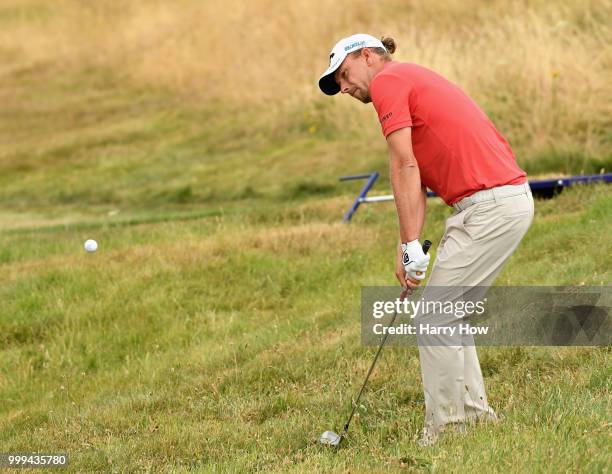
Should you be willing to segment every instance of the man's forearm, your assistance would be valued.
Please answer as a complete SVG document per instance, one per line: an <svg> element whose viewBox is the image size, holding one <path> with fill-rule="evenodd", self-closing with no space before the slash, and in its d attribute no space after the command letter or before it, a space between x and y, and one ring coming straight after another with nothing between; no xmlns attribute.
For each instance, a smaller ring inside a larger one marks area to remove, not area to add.
<svg viewBox="0 0 612 474"><path fill-rule="evenodd" d="M425 186L421 186L421 195L420 193L421 200L421 204L420 208L421 212L420 216L417 217L418 225L418 232L419 238L422 233L422 230L424 226L426 212L427 196L427 190Z"/></svg>
<svg viewBox="0 0 612 474"><path fill-rule="evenodd" d="M399 219L400 233L400 238L402 242L408 242L419 238L424 224L426 197L424 190L421 185L420 176L416 160L403 160L392 157L390 167L391 182L395 199L396 207Z"/></svg>

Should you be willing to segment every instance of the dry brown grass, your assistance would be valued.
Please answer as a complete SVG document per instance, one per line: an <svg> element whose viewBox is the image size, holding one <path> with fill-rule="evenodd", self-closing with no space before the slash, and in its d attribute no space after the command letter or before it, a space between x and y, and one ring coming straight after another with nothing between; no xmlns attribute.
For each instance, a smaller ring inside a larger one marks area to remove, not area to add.
<svg viewBox="0 0 612 474"><path fill-rule="evenodd" d="M139 0L130 2L59 0L49 3L36 0L5 0L0 8L0 56L3 60L0 73L48 60L69 68L91 64L108 67L138 82L163 86L192 100L265 104L271 121L283 122L286 111L323 98L315 85L319 74L325 68L329 49L339 37L359 31L395 36L399 46L396 59L420 63L438 71L466 89L491 115L521 154L532 154L552 148L572 148L591 155L610 154L604 131L610 126L612 95L608 86L612 68L612 32L608 20L612 15L610 0L513 2L499 1L490 2L447 0L431 2L389 0L375 3L364 1L298 0L287 2L228 0L222 2ZM331 113L345 126L356 127L371 117L372 110L347 100L338 100ZM379 132L373 127L366 127L369 138Z"/></svg>

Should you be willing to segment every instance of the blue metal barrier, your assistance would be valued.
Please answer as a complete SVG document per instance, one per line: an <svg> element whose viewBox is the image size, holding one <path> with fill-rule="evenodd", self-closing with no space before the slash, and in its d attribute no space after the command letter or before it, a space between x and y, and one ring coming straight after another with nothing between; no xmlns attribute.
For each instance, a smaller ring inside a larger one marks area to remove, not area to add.
<svg viewBox="0 0 612 474"><path fill-rule="evenodd" d="M612 182L612 173L603 173L595 175L577 176L550 179L534 180L529 181L530 187L534 196L547 197L551 197L562 191L563 188L579 184L588 184L602 182L608 184ZM349 222L359 207L361 203L390 201L394 200L393 195L385 195L381 196L367 197L367 194L374 185L379 176L379 172L372 172L374 173L346 176L339 178L340 181L367 179L366 183L353 203L351 207L344 216L343 222ZM438 196L434 192L428 190L427 197L433 197Z"/></svg>

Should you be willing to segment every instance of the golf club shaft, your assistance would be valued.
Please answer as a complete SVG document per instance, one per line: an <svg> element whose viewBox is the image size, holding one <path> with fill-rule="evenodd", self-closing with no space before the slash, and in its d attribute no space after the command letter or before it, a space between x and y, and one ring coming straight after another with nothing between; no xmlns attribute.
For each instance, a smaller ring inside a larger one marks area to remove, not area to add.
<svg viewBox="0 0 612 474"><path fill-rule="evenodd" d="M370 367L363 384L359 392L351 413L345 425L341 438L345 436L348 431L349 426L358 406L362 394L367 384L371 374L376 364L382 350L387 340L389 332L385 330L385 334L380 344L374 359ZM423 244L423 252L428 253L431 243L429 240L425 240ZM388 327L392 327L394 323L397 316L397 310L396 310L390 323ZM404 295L408 297L408 294Z"/></svg>
<svg viewBox="0 0 612 474"><path fill-rule="evenodd" d="M367 374L364 382L359 392L351 413L344 427L343 436L347 433L350 423L358 406L361 396L366 386L370 376L375 366L380 354L382 349L386 342L389 333L386 332L380 344L374 359L371 365ZM394 315L389 325L389 327L393 326L397 315L397 311L395 311Z"/></svg>

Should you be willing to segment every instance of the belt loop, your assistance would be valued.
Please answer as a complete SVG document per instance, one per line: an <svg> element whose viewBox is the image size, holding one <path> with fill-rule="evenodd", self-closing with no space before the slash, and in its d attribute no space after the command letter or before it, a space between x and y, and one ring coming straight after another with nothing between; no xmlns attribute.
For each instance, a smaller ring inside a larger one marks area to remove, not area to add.
<svg viewBox="0 0 612 474"><path fill-rule="evenodd" d="M493 193L494 199L496 204L499 204L499 198L497 190L497 188L492 188L491 191Z"/></svg>

